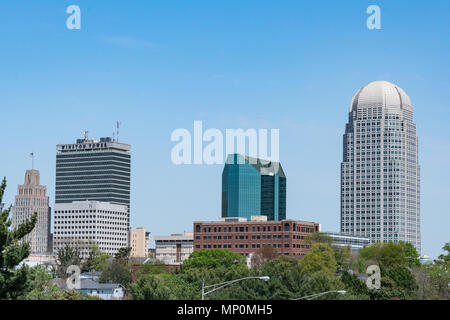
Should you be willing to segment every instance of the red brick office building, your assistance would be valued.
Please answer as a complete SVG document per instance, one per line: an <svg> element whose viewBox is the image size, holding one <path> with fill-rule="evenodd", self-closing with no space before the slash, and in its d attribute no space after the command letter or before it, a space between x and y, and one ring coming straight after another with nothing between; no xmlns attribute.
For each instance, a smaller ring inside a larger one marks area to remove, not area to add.
<svg viewBox="0 0 450 320"><path fill-rule="evenodd" d="M294 257L300 259L309 251L303 240L306 235L319 231L319 223L313 222L307 222L294 220L268 221L262 216L257 216L248 221L244 218L223 218L219 221L213 222L194 222L194 250L209 249L224 249L239 253L247 257L253 252L257 251L264 246L269 245L273 246L280 254Z"/></svg>

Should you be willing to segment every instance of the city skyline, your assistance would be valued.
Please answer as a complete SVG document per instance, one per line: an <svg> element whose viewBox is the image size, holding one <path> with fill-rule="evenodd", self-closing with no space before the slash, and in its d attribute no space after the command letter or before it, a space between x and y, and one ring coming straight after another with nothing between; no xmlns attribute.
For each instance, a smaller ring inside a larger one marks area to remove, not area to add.
<svg viewBox="0 0 450 320"><path fill-rule="evenodd" d="M192 231L192 219L214 221L220 216L221 166L175 166L170 160L170 133L177 128L191 128L194 120L202 120L207 128L280 128L280 160L289 179L287 213L289 218L323 223L323 230L340 230L340 163L342 159L342 138L348 105L357 90L371 81L386 80L396 84L411 96L421 145L419 159L422 169L422 253L435 257L441 253L442 244L448 241L448 200L450 175L445 169L450 163L450 134L448 127L450 117L449 44L444 41L450 26L446 14L450 6L449 1L436 1L432 7L425 2L395 1L379 1L383 21L381 30L367 30L366 25L368 0L357 4L325 2L321 4L292 2L280 3L239 2L190 4L140 3L130 8L120 3L108 8L100 2L77 1L83 12L82 30L70 32L65 26L67 2L49 1L45 3L0 3L2 35L9 48L0 52L3 75L0 79L1 105L7 110L4 128L7 138L2 141L3 151L7 151L0 164L9 186L3 202L13 204L15 187L23 181L23 172L31 166L30 151L35 153L35 168L41 172L41 184L47 186L51 205L55 202L55 144L66 143L82 135L83 130L90 129L92 137L110 136L117 120L122 121L121 140L133 146L131 199L132 207L131 225L144 227L159 234Z"/></svg>

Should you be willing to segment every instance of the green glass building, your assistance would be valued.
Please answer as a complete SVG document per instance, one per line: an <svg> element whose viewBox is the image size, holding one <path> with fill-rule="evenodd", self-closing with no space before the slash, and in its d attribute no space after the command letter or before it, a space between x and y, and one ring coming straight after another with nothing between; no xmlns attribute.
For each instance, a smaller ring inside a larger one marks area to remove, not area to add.
<svg viewBox="0 0 450 320"><path fill-rule="evenodd" d="M250 220L251 216L262 215L266 216L269 221L286 219L286 178L280 163L266 161L237 154L228 155L222 175L222 217L242 217Z"/></svg>

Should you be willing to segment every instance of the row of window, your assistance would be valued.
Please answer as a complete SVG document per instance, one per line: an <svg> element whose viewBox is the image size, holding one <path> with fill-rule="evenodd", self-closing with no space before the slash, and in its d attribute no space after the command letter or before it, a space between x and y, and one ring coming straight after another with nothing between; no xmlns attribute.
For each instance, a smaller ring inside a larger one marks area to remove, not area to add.
<svg viewBox="0 0 450 320"><path fill-rule="evenodd" d="M211 244L207 245L203 245L203 250L204 249L222 249L220 248L227 249L232 249L232 245L230 244L222 244L224 245L219 244L209 245ZM291 244L287 243L283 245L281 244L267 244L275 248L282 248L282 247L286 248L290 248L290 245ZM249 244L237 244L233 247L236 249L247 249L249 248ZM252 244L251 248L257 249L266 246L266 244ZM295 244L291 247L296 248L306 248L309 246L305 245L297 245ZM201 245L196 245L196 249L201 249L202 247Z"/></svg>
<svg viewBox="0 0 450 320"><path fill-rule="evenodd" d="M215 232L213 233L222 232L233 232L233 229L232 227L204 227L202 231L201 225L196 225L196 232L199 233L201 232L207 233ZM277 232L275 231L281 232L283 226L279 225L280 226L252 226L251 229L252 232ZM308 227L296 226L296 224L293 224L292 232L293 231L309 233L313 233L316 229L312 227ZM235 227L234 232L241 232L239 233L246 232L250 232L249 226L243 226L239 227ZM287 222L284 226L284 231L291 231L290 226Z"/></svg>

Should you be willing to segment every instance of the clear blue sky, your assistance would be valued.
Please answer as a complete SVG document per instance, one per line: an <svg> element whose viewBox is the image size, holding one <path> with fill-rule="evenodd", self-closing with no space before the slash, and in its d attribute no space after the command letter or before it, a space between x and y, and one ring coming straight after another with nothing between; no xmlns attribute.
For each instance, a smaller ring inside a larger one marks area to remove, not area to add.
<svg viewBox="0 0 450 320"><path fill-rule="evenodd" d="M174 166L170 159L172 130L179 128L192 130L193 120L203 120L204 128L280 128L280 159L288 179L287 217L320 222L325 230L337 231L339 227L339 206L340 162L342 158L342 137L351 98L360 87L374 80L389 80L404 89L412 99L420 142L420 163L422 167L422 227L423 253L436 257L445 242L449 241L450 208L450 58L450 4L449 0L433 1L297 1L274 0L142 1L50 1L4 1L0 2L0 102L3 137L1 141L0 176L6 175L9 183L5 203L11 204L18 184L23 183L24 173L32 165L28 154L33 150L36 155L35 167L41 171L41 181L48 186L50 198L54 202L55 148L56 143L72 143L87 128L93 137L112 135L116 119L122 121L121 140L132 145L132 227L144 226L155 235L192 231L192 220L215 220L220 216L221 182L222 166ZM369 31L366 27L366 8L371 4L380 5L382 12L382 30ZM66 8L72 4L80 5L82 13L82 30L66 29Z"/></svg>

